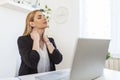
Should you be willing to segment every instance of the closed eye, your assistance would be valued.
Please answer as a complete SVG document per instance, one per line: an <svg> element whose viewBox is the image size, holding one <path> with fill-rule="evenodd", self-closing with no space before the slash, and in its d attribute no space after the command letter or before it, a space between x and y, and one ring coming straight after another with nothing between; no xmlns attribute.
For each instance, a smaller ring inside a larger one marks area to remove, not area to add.
<svg viewBox="0 0 120 80"><path fill-rule="evenodd" d="M42 15L38 15L38 19L41 19L42 17Z"/></svg>

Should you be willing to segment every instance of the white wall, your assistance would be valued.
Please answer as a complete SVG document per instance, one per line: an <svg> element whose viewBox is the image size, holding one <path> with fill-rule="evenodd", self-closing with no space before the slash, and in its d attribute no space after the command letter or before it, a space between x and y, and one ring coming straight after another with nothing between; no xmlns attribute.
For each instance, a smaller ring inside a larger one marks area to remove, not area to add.
<svg viewBox="0 0 120 80"><path fill-rule="evenodd" d="M49 0L45 0L42 2L41 0L41 5L44 4L48 4L48 5L52 10L51 20L50 24L50 28L48 29L47 30L47 34L50 36L54 37L56 44L58 48L61 52L63 55L63 59L62 63L57 66L57 69L61 69L70 67L74 51L75 42L79 34L79 0L59 0L52 0L52 2ZM18 64L19 57L18 53L17 40L18 36L22 35L24 28L25 17L28 14L17 11L16 11L9 9L1 7L0 8L0 23L1 21L0 30L0 77L4 77L15 76L16 71L16 67ZM69 9L68 10L69 13L67 22L62 24L59 24L54 21L54 15L57 8L61 6L64 6ZM18 67L17 68L18 70Z"/></svg>
<svg viewBox="0 0 120 80"><path fill-rule="evenodd" d="M120 0L110 0L111 4L111 29L112 27L111 32L112 38L110 48L111 55L114 57L119 57L120 59Z"/></svg>
<svg viewBox="0 0 120 80"><path fill-rule="evenodd" d="M17 41L18 36L22 34L22 32L24 29L24 22L26 14L18 11L16 11L9 9L1 7L0 8L0 77L13 76L15 76L16 70L17 59L18 57L17 58L18 54Z"/></svg>

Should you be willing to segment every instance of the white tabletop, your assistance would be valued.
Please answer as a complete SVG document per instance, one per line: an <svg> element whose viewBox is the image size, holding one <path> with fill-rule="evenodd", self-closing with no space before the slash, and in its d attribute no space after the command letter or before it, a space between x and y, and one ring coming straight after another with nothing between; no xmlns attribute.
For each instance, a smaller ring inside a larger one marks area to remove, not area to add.
<svg viewBox="0 0 120 80"><path fill-rule="evenodd" d="M59 70L51 72L41 73L33 74L29 75L21 76L14 78L4 78L0 79L1 80L37 80L35 78L36 76L40 76L49 75L54 73L69 73L70 70L68 69L62 69L64 70ZM105 69L104 68L104 72L103 76L102 76L99 78L95 80L120 80L120 72L118 71L111 70ZM47 78L46 80L48 80ZM61 75L62 74L60 74L60 75Z"/></svg>
<svg viewBox="0 0 120 80"><path fill-rule="evenodd" d="M0 78L0 80L20 80L20 79L16 77L17 78L13 77L10 77L6 78Z"/></svg>
<svg viewBox="0 0 120 80"><path fill-rule="evenodd" d="M98 79L96 80L120 80L120 72L118 71L111 70L105 69L104 70L104 75Z"/></svg>
<svg viewBox="0 0 120 80"><path fill-rule="evenodd" d="M118 71L111 70L105 69L104 70L104 75L97 79L95 80L120 80L120 72ZM22 80L35 80L35 77L39 75L40 76L45 75L53 72L48 72L46 73L41 73L29 75L23 76L18 77ZM69 72L69 69L65 69L63 70L59 70L54 72L59 72L57 71L61 72L59 71L63 72L64 71ZM48 80L47 78L46 80Z"/></svg>

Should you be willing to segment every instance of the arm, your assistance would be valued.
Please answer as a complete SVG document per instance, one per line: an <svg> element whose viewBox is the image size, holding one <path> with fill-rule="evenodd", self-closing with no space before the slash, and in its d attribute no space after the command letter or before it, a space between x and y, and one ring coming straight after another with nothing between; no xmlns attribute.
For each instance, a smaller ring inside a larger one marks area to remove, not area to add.
<svg viewBox="0 0 120 80"><path fill-rule="evenodd" d="M19 37L18 40L18 44L19 52L21 56L22 61L29 67L33 69L37 67L38 62L40 58L38 52L36 50L32 50L31 48L27 43L25 37Z"/></svg>
<svg viewBox="0 0 120 80"><path fill-rule="evenodd" d="M52 38L49 39L50 40L50 43L51 43L50 45L47 45L49 51L51 46L51 49L53 49L52 53L50 53L50 57L52 61L54 62L54 64L59 64L62 60L63 57L62 57L62 54L59 52L59 50L57 49L55 42L54 42L54 39ZM54 48L52 48L53 46ZM53 44L51 45L51 44ZM49 52L50 52L50 51Z"/></svg>

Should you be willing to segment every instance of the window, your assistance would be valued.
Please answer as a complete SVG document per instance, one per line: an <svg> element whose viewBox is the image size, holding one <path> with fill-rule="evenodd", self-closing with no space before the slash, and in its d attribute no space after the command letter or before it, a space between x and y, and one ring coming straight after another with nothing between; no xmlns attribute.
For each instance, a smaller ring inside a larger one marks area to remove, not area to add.
<svg viewBox="0 0 120 80"><path fill-rule="evenodd" d="M81 11L80 9L80 27L81 25L80 30L80 36L86 37L90 37L103 38L110 38L110 11L109 0L81 0L80 3L81 4L82 4L80 7Z"/></svg>
<svg viewBox="0 0 120 80"><path fill-rule="evenodd" d="M120 1L118 0L80 0L80 36L83 37L89 37L93 38L91 37L100 38L110 38L111 40L109 48L109 51L113 57L120 57L120 35L119 37L120 31Z"/></svg>

